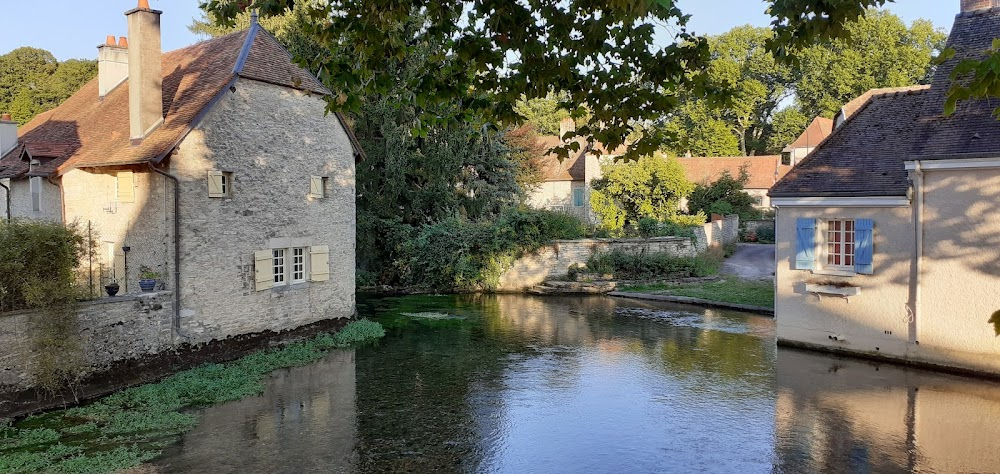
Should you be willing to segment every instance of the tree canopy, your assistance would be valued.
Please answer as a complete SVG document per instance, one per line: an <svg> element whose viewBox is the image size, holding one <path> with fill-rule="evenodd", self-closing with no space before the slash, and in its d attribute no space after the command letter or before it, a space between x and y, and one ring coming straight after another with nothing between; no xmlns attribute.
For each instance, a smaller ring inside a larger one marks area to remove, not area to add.
<svg viewBox="0 0 1000 474"><path fill-rule="evenodd" d="M641 219L651 219L661 222L674 220L679 216L680 202L694 190L694 185L685 178L684 169L677 158L671 157L650 156L641 158L634 162L620 163L613 163L602 165L602 177L592 182L591 204L594 212L605 228L618 236L628 227L636 227Z"/></svg>
<svg viewBox="0 0 1000 474"><path fill-rule="evenodd" d="M47 50L29 47L22 47L0 56L0 111L10 112L14 120L22 125L38 114L56 107L96 75L97 71L96 61L74 60L60 62Z"/></svg>
<svg viewBox="0 0 1000 474"><path fill-rule="evenodd" d="M299 6L306 19L303 30L309 38L330 50L347 49L351 55L311 55L295 52L296 59L341 95L329 102L330 109L358 111L364 96L393 88L394 79L384 72L385 60L402 61L425 45L437 45L429 62L439 65L405 85L420 113L413 126L419 135L440 119L431 104L460 100L455 114L482 115L500 123L520 123L524 118L514 110L518 101L543 98L552 91L566 91L571 100L592 114L586 125L577 128L578 135L591 136L613 150L624 143L629 135L636 132L639 139L629 144L629 158L651 153L659 148L663 134L644 132L646 126L678 107L677 91L687 90L697 94L705 89L705 71L711 55L706 39L690 34L686 27L689 17L671 0L575 0L560 2L485 0L473 2L462 0L334 0L327 2L308 2ZM867 7L882 5L885 0L770 0L769 5L775 36L766 44L780 55L819 40L843 33L844 24L863 15ZM299 0L204 0L201 4L217 24L232 25L241 12L256 10L264 17L280 16L291 10ZM422 27L416 30L402 28L415 15L422 17Z"/></svg>

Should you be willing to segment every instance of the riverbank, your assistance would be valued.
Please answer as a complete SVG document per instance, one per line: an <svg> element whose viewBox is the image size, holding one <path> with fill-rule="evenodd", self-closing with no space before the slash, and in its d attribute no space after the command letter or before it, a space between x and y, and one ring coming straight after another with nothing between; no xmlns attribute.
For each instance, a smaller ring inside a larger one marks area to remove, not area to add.
<svg viewBox="0 0 1000 474"><path fill-rule="evenodd" d="M623 285L615 292L609 294L609 296L700 305L712 307L718 307L765 314L774 316L774 290L773 281L765 280L745 280L735 276L726 276L717 280L709 281L670 283L636 284Z"/></svg>
<svg viewBox="0 0 1000 474"><path fill-rule="evenodd" d="M129 468L159 456L163 448L174 443L179 435L195 427L198 420L189 410L242 399L263 392L263 380L274 370L304 365L321 359L334 349L347 348L362 342L382 338L386 334L379 323L365 320L351 322L335 333L322 333L310 339L289 344L282 348L255 353L226 364L207 364L172 375L159 382L126 389L87 405L29 417L14 425L0 425L0 473L60 472L107 473Z"/></svg>

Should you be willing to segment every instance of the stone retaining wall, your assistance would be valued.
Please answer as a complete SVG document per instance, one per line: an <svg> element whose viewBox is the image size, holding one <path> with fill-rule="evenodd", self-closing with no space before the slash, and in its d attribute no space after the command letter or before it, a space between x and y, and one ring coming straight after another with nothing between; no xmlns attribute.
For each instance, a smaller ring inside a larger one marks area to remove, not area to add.
<svg viewBox="0 0 1000 474"><path fill-rule="evenodd" d="M501 275L498 291L505 292L519 292L543 283L545 280L566 275L570 266L574 264L585 264L595 253L616 250L650 253L667 253L682 257L692 257L698 254L696 248L691 239L678 237L665 237L648 239L593 239L566 241L557 241L517 260L510 269Z"/></svg>
<svg viewBox="0 0 1000 474"><path fill-rule="evenodd" d="M739 239L739 233L740 223L739 216L735 215L730 215L705 224L700 228L695 229L696 240L695 244L698 252L702 252L713 246L722 246L737 243Z"/></svg>
<svg viewBox="0 0 1000 474"><path fill-rule="evenodd" d="M112 363L158 353L173 347L171 328L173 313L172 292L155 292L99 300L81 303L78 312L78 334L88 367L88 373L100 372L109 367ZM36 355L33 349L33 319L44 317L44 313L37 311L19 311L0 314L0 393L31 388Z"/></svg>

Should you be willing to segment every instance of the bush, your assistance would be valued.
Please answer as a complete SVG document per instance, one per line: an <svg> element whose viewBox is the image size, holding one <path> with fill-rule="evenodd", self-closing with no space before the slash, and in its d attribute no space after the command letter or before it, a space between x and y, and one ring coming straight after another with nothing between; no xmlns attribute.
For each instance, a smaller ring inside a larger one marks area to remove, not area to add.
<svg viewBox="0 0 1000 474"><path fill-rule="evenodd" d="M409 230L412 237L402 240L394 251L391 264L392 272L383 274L383 283L401 285L434 291L451 292L487 291L495 289L503 272L510 267L515 259L524 253L536 250L554 240L583 238L586 230L582 222L570 215L548 211L525 209L511 209L502 213L496 221L473 222L455 218Z"/></svg>
<svg viewBox="0 0 1000 474"><path fill-rule="evenodd" d="M85 240L75 225L67 226L55 223L20 220L14 220L8 223L0 223L0 312L32 308L45 308L73 303L78 295L75 291L75 272L86 249Z"/></svg>
<svg viewBox="0 0 1000 474"><path fill-rule="evenodd" d="M699 214L694 216L680 216L664 222L660 222L651 218L644 218L639 221L637 230L638 236L645 238L660 237L679 237L696 238L695 228L703 224L705 220L704 215Z"/></svg>
<svg viewBox="0 0 1000 474"><path fill-rule="evenodd" d="M775 243L775 231L773 228L765 227L761 227L756 230L757 241L761 243Z"/></svg>
<svg viewBox="0 0 1000 474"><path fill-rule="evenodd" d="M641 253L613 250L609 252L595 254L588 260L587 267L595 273L612 274L619 280L652 280L668 278L699 276L709 276L717 273L723 257L721 251L713 250L696 257L679 257L666 253Z"/></svg>

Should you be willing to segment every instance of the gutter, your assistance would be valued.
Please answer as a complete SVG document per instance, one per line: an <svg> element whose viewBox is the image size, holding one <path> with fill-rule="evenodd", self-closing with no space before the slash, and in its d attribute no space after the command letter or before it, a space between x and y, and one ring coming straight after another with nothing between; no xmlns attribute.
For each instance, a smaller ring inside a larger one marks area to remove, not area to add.
<svg viewBox="0 0 1000 474"><path fill-rule="evenodd" d="M180 243L180 182L177 177L157 168L151 162L147 164L150 170L167 178L174 182L174 191L173 195L174 199L173 207L174 239L174 303L173 334L185 338L189 337L181 333L181 298L180 293L181 289L180 282L181 278L180 255L181 248Z"/></svg>

